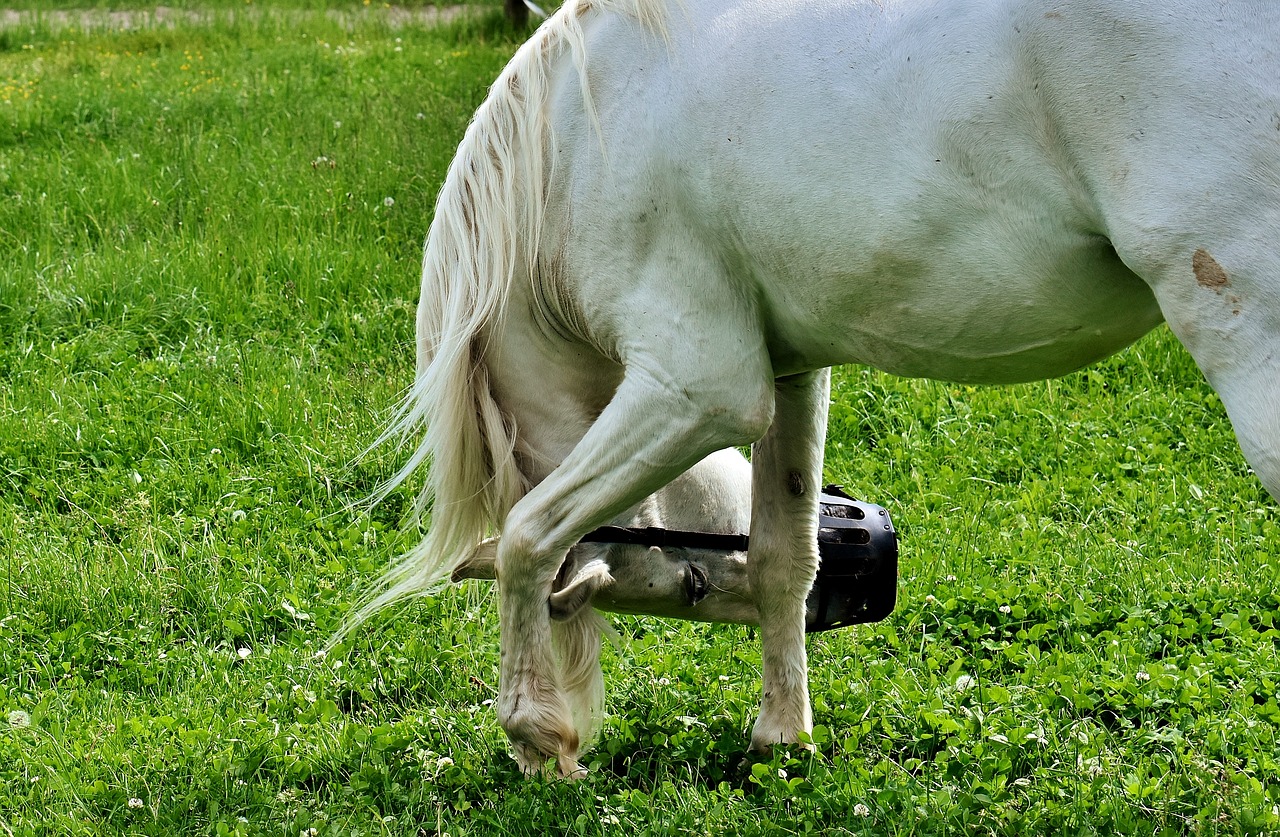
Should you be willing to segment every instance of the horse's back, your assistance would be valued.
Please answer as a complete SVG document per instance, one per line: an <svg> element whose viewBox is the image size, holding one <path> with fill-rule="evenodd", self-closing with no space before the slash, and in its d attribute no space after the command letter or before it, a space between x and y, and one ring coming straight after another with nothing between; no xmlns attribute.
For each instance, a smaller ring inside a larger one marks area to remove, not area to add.
<svg viewBox="0 0 1280 837"><path fill-rule="evenodd" d="M1044 4L1013 0L986 3L710 0L672 12L669 44L638 35L632 23L603 23L589 40L590 83L599 113L600 137L585 117L567 118L563 199L573 215L574 240L562 246L583 294L594 298L631 279L624 265L668 246L704 246L743 289L761 300L764 336L779 373L843 362L864 362L905 374L982 381L1030 379L1069 371L1129 343L1161 319L1148 276L1138 279L1115 250L1118 241L1141 257L1144 230L1172 222L1161 197L1231 174L1230 139L1194 133L1216 126L1211 108L1250 107L1259 112L1275 102L1276 57L1263 35L1278 29L1266 4L1231 4L1232 19L1192 3L1118 2ZM1250 89L1239 90L1223 62L1251 69ZM1263 179L1276 168L1274 142L1261 161ZM1190 141L1205 154L1186 154Z"/></svg>

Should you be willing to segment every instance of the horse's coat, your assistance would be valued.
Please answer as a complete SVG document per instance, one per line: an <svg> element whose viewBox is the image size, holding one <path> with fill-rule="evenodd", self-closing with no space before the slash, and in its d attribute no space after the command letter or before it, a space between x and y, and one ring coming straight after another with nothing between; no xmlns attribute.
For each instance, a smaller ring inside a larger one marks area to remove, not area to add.
<svg viewBox="0 0 1280 837"><path fill-rule="evenodd" d="M810 727L802 607L816 567L815 527L830 364L865 363L899 374L995 384L1064 374L1124 346L1165 319L1222 396L1250 464L1274 496L1280 493L1280 5L1271 0L704 0L665 8L664 0L570 0L512 59L469 128L443 189L427 245L418 322L419 376L396 430L422 439L402 476L430 460L431 531L369 607L429 586L463 562L491 528L502 528L496 558L503 631L499 716L526 771L555 758L562 774L572 773L589 711L573 711L598 697L592 623L555 627L566 654L553 656L548 597L567 551L584 533L624 513L714 449L754 442L750 581L761 623L764 692L752 746L793 741Z"/></svg>

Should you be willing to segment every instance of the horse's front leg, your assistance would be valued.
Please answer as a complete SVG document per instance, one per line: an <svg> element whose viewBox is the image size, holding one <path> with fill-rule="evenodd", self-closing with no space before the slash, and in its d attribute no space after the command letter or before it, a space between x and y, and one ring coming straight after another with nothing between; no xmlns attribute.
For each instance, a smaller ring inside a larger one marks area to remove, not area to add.
<svg viewBox="0 0 1280 837"><path fill-rule="evenodd" d="M768 432L753 449L753 503L748 575L760 618L762 645L762 696L760 714L753 731L751 749L760 750L779 743L797 743L800 732L811 733L812 724L808 690L805 639L805 601L818 569L817 525L829 391L829 369L781 379L776 383L774 421Z"/></svg>
<svg viewBox="0 0 1280 837"><path fill-rule="evenodd" d="M500 594L501 642L499 720L511 740L517 760L526 773L540 772L551 758L563 777L580 772L577 759L581 736L573 722L559 668L553 654L549 602L554 579L571 546L585 534L654 492L712 451L758 439L769 423L772 397L762 363L753 368L737 359L700 382L691 369L629 370L609 405L561 465L517 503L505 522L497 553L496 572ZM700 369L708 352L679 350L670 366L696 362ZM663 381L691 379L689 389L667 386Z"/></svg>

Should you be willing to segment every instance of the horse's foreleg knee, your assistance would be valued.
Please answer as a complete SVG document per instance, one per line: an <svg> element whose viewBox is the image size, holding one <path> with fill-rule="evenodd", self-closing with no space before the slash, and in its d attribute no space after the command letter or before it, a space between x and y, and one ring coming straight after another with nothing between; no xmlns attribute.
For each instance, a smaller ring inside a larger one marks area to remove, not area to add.
<svg viewBox="0 0 1280 837"><path fill-rule="evenodd" d="M827 369L778 381L774 423L753 451L753 509L748 575L760 618L762 646L762 697L760 714L752 734L752 749L761 749L780 743L795 743L813 728L808 692L805 640L805 600L814 579L818 562L816 535L829 383Z"/></svg>

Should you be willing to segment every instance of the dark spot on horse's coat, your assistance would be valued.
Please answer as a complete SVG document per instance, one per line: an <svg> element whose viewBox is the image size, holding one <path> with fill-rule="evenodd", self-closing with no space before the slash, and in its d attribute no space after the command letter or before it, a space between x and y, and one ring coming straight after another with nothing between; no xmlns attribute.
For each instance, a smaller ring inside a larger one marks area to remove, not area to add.
<svg viewBox="0 0 1280 837"><path fill-rule="evenodd" d="M1205 250L1201 248L1196 250L1193 255L1192 266L1197 282L1203 287L1208 288L1220 293L1222 288L1230 286L1230 281L1225 271L1217 261Z"/></svg>
<svg viewBox="0 0 1280 837"><path fill-rule="evenodd" d="M1063 19L1061 13L1052 11L1045 13L1044 18L1047 19Z"/></svg>
<svg viewBox="0 0 1280 837"><path fill-rule="evenodd" d="M802 474L799 471L793 470L788 473L788 490L794 496L802 496L805 492L804 482Z"/></svg>

